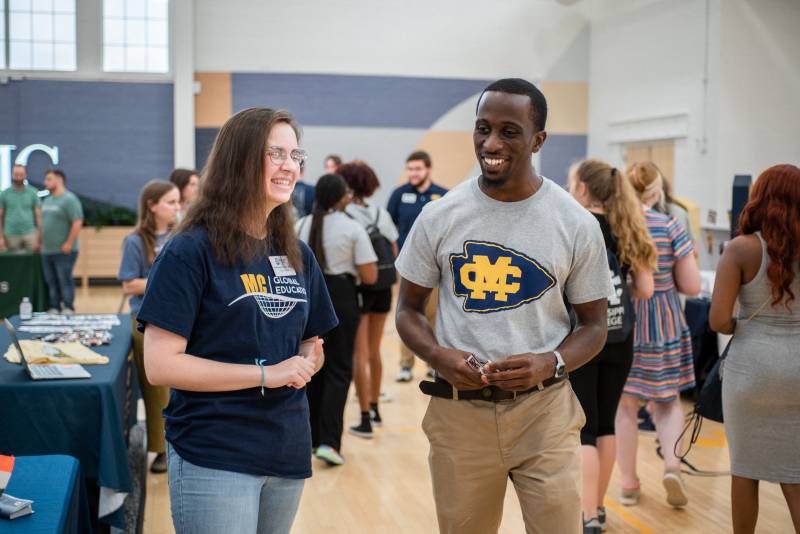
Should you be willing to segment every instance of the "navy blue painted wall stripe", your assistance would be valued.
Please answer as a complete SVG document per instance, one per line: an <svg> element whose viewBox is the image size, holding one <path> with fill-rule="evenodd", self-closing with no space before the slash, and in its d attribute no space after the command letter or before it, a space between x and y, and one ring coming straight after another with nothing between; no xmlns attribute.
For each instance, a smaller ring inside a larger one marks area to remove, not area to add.
<svg viewBox="0 0 800 534"><path fill-rule="evenodd" d="M574 163L585 158L587 154L587 135L549 134L540 153L541 174L562 185L566 184L566 179L569 167Z"/></svg>
<svg viewBox="0 0 800 534"><path fill-rule="evenodd" d="M135 208L140 188L148 180L156 178L167 179L173 167L173 83L88 82L76 81L23 80L0 85L0 143L17 145L18 149L36 143L59 146L60 164L69 178L68 187L81 194L117 205ZM34 182L41 183L44 169L52 165L44 154L35 153L29 163L29 175Z"/></svg>
<svg viewBox="0 0 800 534"><path fill-rule="evenodd" d="M428 128L439 118L463 100L483 90L492 80L455 79L307 74L232 73L233 112L252 107L264 106L291 110L301 125L320 126L361 127Z"/></svg>
<svg viewBox="0 0 800 534"><path fill-rule="evenodd" d="M220 128L195 128L195 161L196 169L202 170L206 163L212 147Z"/></svg>

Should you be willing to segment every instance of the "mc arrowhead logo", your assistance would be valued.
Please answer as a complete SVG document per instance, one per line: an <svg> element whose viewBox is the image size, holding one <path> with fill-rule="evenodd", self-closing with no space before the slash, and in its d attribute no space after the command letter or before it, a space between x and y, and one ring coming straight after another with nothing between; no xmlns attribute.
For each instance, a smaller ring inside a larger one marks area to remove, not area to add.
<svg viewBox="0 0 800 534"><path fill-rule="evenodd" d="M464 245L463 254L450 254L450 261L455 296L465 298L463 308L466 312L486 313L517 308L525 304L538 299L556 284L556 279L541 265L535 260L518 251L490 242L466 241Z"/></svg>

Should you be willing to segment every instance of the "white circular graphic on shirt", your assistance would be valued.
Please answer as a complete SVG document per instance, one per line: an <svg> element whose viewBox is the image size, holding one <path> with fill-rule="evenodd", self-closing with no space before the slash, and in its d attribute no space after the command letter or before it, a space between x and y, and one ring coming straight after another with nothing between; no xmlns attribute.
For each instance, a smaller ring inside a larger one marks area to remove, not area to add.
<svg viewBox="0 0 800 534"><path fill-rule="evenodd" d="M231 302L228 306L232 305L238 301L248 297L253 297L262 313L268 318L277 319L281 318L289 314L299 302L306 302L305 300L286 296L263 292L255 292L242 295Z"/></svg>

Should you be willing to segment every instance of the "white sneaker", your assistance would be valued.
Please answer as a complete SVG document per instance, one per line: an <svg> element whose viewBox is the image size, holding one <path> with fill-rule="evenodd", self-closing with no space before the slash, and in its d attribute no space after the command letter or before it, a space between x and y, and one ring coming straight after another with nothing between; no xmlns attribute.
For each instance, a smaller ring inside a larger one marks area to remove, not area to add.
<svg viewBox="0 0 800 534"><path fill-rule="evenodd" d="M388 403L393 401L393 396L389 393L383 390L380 394L379 401L383 403Z"/></svg>
<svg viewBox="0 0 800 534"><path fill-rule="evenodd" d="M675 470L666 470L663 476L662 482L667 494L667 502L672 506L678 508L688 505L688 497L686 487L679 471Z"/></svg>
<svg viewBox="0 0 800 534"><path fill-rule="evenodd" d="M315 457L325 462L329 465L334 466L343 465L345 461L344 457L335 449L327 445L320 445L314 453Z"/></svg>
<svg viewBox="0 0 800 534"><path fill-rule="evenodd" d="M395 378L396 382L410 382L413 377L411 369L403 367L397 374Z"/></svg>

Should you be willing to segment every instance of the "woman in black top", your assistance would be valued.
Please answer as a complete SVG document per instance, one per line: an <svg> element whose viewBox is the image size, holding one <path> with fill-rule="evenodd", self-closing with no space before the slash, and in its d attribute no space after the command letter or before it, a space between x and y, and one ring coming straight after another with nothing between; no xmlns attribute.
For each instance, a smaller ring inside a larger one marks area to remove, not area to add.
<svg viewBox="0 0 800 534"><path fill-rule="evenodd" d="M631 186L619 170L600 160L586 160L571 167L568 178L569 190L573 197L596 217L602 229L610 261L619 264L618 274L610 264L611 276L621 275L615 282L616 294L609 299L609 309L618 308L621 298L649 298L653 291L653 272L656 267L656 250L647 228L641 207ZM633 328L623 341L606 344L602 351L586 365L570 374L571 383L586 415L587 422L581 432L583 481L582 502L585 533L599 533L605 521L605 510L602 505L613 468L616 451L614 422L618 404L633 358ZM621 286L627 281L630 296L626 295Z"/></svg>

